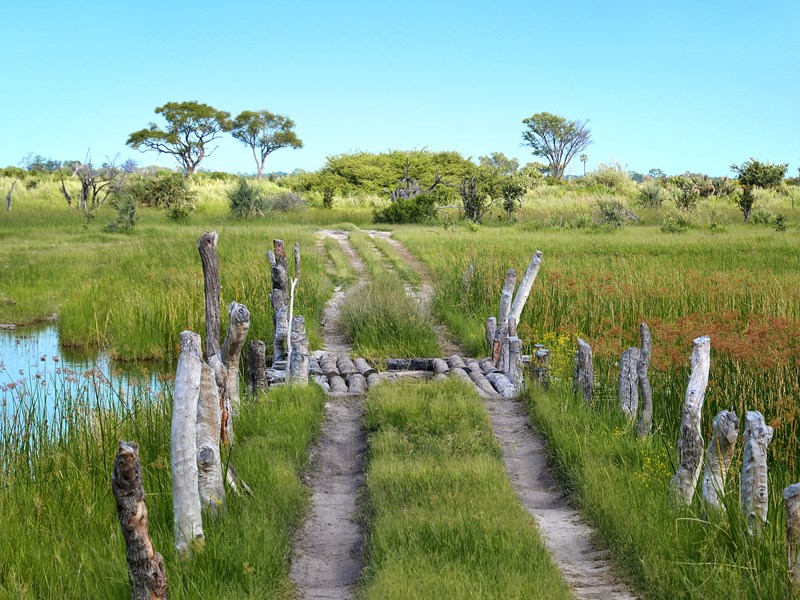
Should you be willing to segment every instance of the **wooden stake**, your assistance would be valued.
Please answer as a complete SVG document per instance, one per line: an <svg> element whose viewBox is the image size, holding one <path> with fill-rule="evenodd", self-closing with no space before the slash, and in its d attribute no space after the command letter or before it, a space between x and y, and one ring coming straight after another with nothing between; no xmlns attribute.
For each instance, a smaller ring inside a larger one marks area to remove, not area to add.
<svg viewBox="0 0 800 600"><path fill-rule="evenodd" d="M250 325L250 313L246 306L233 301L228 307L229 315L229 325L222 349L222 360L226 368L227 375L226 379L232 416L238 416L240 408L239 379L239 365L241 353Z"/></svg>
<svg viewBox="0 0 800 600"><path fill-rule="evenodd" d="M638 409L638 385L637 366L640 356L639 348L628 348L621 354L620 364L618 398L620 408L627 418L632 421L636 418Z"/></svg>
<svg viewBox="0 0 800 600"><path fill-rule="evenodd" d="M678 446L679 465L671 481L671 493L675 503L684 506L690 506L702 467L703 449L703 440L700 428L701 415L710 367L710 337L704 336L695 339L691 363L692 367L684 403Z"/></svg>
<svg viewBox="0 0 800 600"><path fill-rule="evenodd" d="M125 542L132 600L161 600L167 598L167 577L163 557L154 549L148 530L148 516L137 444L120 440L118 452L115 459L111 483L123 536Z"/></svg>
<svg viewBox="0 0 800 600"><path fill-rule="evenodd" d="M506 322L509 316L516 282L516 271L511 267L507 272L500 300L499 313L497 323L499 327Z"/></svg>
<svg viewBox="0 0 800 600"><path fill-rule="evenodd" d="M12 200L13 192L17 182L16 178L12 183L12 184L8 193L6 197L6 211L10 211Z"/></svg>
<svg viewBox="0 0 800 600"><path fill-rule="evenodd" d="M542 253L538 249L534 254L531 259L517 291L510 309L510 316L514 318L515 322L519 324L522 311L528 298L533 284L538 274L542 259Z"/></svg>
<svg viewBox="0 0 800 600"><path fill-rule="evenodd" d="M584 399L585 403L590 406L593 399L593 369L592 350L590 345L582 339L578 338L578 345L575 356L573 376L573 393L576 394L580 393Z"/></svg>
<svg viewBox="0 0 800 600"><path fill-rule="evenodd" d="M725 506L720 501L720 496L724 494L726 479L733 456L738 433L739 418L732 412L724 410L717 414L712 423L712 437L706 450L704 476L702 483L702 493L707 512L716 511L725 511Z"/></svg>
<svg viewBox="0 0 800 600"><path fill-rule="evenodd" d="M648 371L652 352L652 338L649 328L646 323L640 323L640 348L639 359L637 365L637 374L639 386L642 397L642 413L637 428L637 432L640 437L649 436L652 428L653 408L652 388L649 379Z"/></svg>
<svg viewBox="0 0 800 600"><path fill-rule="evenodd" d="M307 340L304 318L301 316L295 316L292 322L292 349L291 358L288 365L288 370L291 381L302 384L307 384L309 376L309 363L310 355L308 339Z"/></svg>
<svg viewBox="0 0 800 600"><path fill-rule="evenodd" d="M800 483L796 483L783 490L783 495L786 511L786 538L788 569L790 577L796 591L800 589Z"/></svg>
<svg viewBox="0 0 800 600"><path fill-rule="evenodd" d="M768 514L768 482L767 449L773 435L773 428L766 425L760 411L748 411L746 415L743 435L744 445L742 472L740 483L740 508L747 521L750 533L757 536L766 523Z"/></svg>
<svg viewBox="0 0 800 600"><path fill-rule="evenodd" d="M220 407L219 389L217 385L215 370L205 362L202 366L200 387L196 421L196 435L198 478L198 491L202 507L217 519L224 512L225 502L225 495L222 466L220 455L220 446L222 426L222 411Z"/></svg>
<svg viewBox="0 0 800 600"><path fill-rule="evenodd" d="M260 340L251 340L248 351L248 387L250 394L255 395L261 391L268 389L266 378L266 346L264 342Z"/></svg>
<svg viewBox="0 0 800 600"><path fill-rule="evenodd" d="M202 265L204 277L205 309L206 321L206 358L220 354L220 288L217 253L216 249L218 238L216 231L203 233L198 240L198 248Z"/></svg>

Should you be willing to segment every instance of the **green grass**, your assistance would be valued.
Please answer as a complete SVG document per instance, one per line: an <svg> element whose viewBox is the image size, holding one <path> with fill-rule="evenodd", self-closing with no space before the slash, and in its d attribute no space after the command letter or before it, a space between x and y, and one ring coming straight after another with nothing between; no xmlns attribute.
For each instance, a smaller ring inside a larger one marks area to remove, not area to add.
<svg viewBox="0 0 800 600"><path fill-rule="evenodd" d="M507 478L487 416L473 388L455 380L440 383L381 386L370 392L366 410L366 425L369 432L369 456L367 478L369 533L363 597L379 599L454 598L571 598L540 539L535 524L521 506Z"/></svg>
<svg viewBox="0 0 800 600"><path fill-rule="evenodd" d="M241 477L254 489L254 496L241 498L228 494L227 513L220 523L205 522L205 547L190 561L179 561L173 548L172 511L169 448L170 397L154 399L141 395L112 410L98 408L90 390L74 398L59 396L55 406L46 406L38 394L24 400L26 419L15 426L5 421L0 439L1 472L0 517L4 525L0 543L0 598L129 597L129 589L125 550L109 484L118 440L129 439L139 443L151 535L156 549L164 554L171 598L223 597L228 598L292 598L293 589L287 575L291 533L306 508L308 492L299 478L308 461L307 446L320 427L325 396L314 386L307 388L281 388L254 401L244 401L236 427L236 442L231 459ZM41 426L43 415L51 415L47 435Z"/></svg>

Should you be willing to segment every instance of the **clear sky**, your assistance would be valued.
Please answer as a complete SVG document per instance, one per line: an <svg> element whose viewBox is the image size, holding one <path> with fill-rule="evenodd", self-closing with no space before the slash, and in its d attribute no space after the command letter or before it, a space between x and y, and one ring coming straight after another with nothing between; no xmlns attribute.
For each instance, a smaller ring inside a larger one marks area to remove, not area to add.
<svg viewBox="0 0 800 600"><path fill-rule="evenodd" d="M170 158L126 148L127 135L159 119L153 109L169 101L197 100L230 112L265 109L292 117L305 148L277 150L267 161L266 171L315 170L332 154L395 149L455 150L474 158L497 150L526 162L534 159L521 143L522 119L543 110L574 119L588 119L594 143L587 149L589 170L613 159L640 173L656 167L670 174L691 171L730 176L729 165L753 158L789 164L790 174L796 175L800 160L800 4L797 0L729 1L704 0L641 1L501 2L259 1L205 2L141 1L132 3L42 1L6 3L0 45L4 61L0 119L0 166L15 165L29 152L57 159L82 159L90 149L95 164L117 155L147 164L176 165ZM255 163L245 147L227 135L202 168L254 173ZM567 172L583 172L577 159Z"/></svg>

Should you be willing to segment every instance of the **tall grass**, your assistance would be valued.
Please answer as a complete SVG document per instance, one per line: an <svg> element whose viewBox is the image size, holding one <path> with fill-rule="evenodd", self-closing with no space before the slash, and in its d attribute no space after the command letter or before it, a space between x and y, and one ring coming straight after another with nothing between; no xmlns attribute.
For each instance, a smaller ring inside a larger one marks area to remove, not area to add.
<svg viewBox="0 0 800 600"><path fill-rule="evenodd" d="M367 480L369 529L363 595L367 598L393 599L442 598L568 598L572 596L549 556L530 517L521 506L507 478L487 416L473 389L456 380L426 385L414 384L383 386L369 392L365 422L370 435Z"/></svg>

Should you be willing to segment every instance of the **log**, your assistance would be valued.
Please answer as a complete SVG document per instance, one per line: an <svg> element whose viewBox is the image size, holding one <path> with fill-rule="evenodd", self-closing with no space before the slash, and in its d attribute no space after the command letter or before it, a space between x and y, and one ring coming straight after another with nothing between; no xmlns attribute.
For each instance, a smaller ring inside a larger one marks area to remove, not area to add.
<svg viewBox="0 0 800 600"><path fill-rule="evenodd" d="M359 373L352 373L347 381L348 385L348 393L353 394L362 394L366 393L367 389L367 382L364 376Z"/></svg>
<svg viewBox="0 0 800 600"><path fill-rule="evenodd" d="M255 395L262 391L268 389L266 377L266 346L264 342L260 340L251 340L248 351L248 387L250 394Z"/></svg>
<svg viewBox="0 0 800 600"><path fill-rule="evenodd" d="M429 358L412 358L408 359L404 358L389 358L384 361L387 370L392 371L433 371L433 359Z"/></svg>
<svg viewBox="0 0 800 600"><path fill-rule="evenodd" d="M499 327L506 322L509 316L517 277L516 272L512 267L507 272L503 288L501 293L499 311L497 322L498 327Z"/></svg>
<svg viewBox="0 0 800 600"><path fill-rule="evenodd" d="M174 533L175 545L179 555L189 555L194 544L203 540L200 499L198 489L198 471L196 458L197 450L195 429L202 368L200 336L189 331L185 331L180 334L180 354L176 373L171 428L171 464L173 499Z"/></svg>
<svg viewBox="0 0 800 600"><path fill-rule="evenodd" d="M458 368L463 369L465 368L465 364L462 358L456 354L452 354L447 360L448 366L452 369Z"/></svg>
<svg viewBox="0 0 800 600"><path fill-rule="evenodd" d="M497 321L496 317L489 317L486 322L485 328L485 332L487 344L487 347L491 353L494 346L494 341L496 333L497 327Z"/></svg>
<svg viewBox="0 0 800 600"><path fill-rule="evenodd" d="M337 365L337 360L335 355L329 353L323 355L320 360L320 366L323 372L328 378L340 375Z"/></svg>
<svg viewBox="0 0 800 600"><path fill-rule="evenodd" d="M371 373L366 376L367 384L369 388L373 388L381 383L382 379L377 371Z"/></svg>
<svg viewBox="0 0 800 600"><path fill-rule="evenodd" d="M307 384L310 370L309 366L310 354L309 343L306 334L304 318L299 315L293 318L292 327L292 349L291 358L289 366L289 377L291 381L301 384Z"/></svg>
<svg viewBox="0 0 800 600"><path fill-rule="evenodd" d="M10 211L12 200L13 192L17 182L16 178L12 183L12 184L6 198L6 211Z"/></svg>
<svg viewBox="0 0 800 600"><path fill-rule="evenodd" d="M515 397L517 392L506 375L499 372L494 372L486 375L486 377L500 396L505 399L511 399Z"/></svg>
<svg viewBox="0 0 800 600"><path fill-rule="evenodd" d="M486 374L493 372L499 372L492 359L490 358L484 358L479 363L482 371Z"/></svg>
<svg viewBox="0 0 800 600"><path fill-rule="evenodd" d="M329 384L331 393L347 393L348 389L347 385L345 381L340 375L335 375L329 378Z"/></svg>
<svg viewBox="0 0 800 600"><path fill-rule="evenodd" d="M320 366L318 358L316 356L312 355L309 360L309 375L313 377L313 376L324 375L324 374Z"/></svg>
<svg viewBox="0 0 800 600"><path fill-rule="evenodd" d="M216 249L218 238L216 231L203 233L198 240L198 248L202 264L204 279L206 336L205 341L207 359L220 353L220 288L217 253Z"/></svg>
<svg viewBox="0 0 800 600"><path fill-rule="evenodd" d="M586 404L591 406L593 398L593 363L591 346L587 342L582 339L578 338L578 345L575 356L573 376L573 394L579 394L583 397Z"/></svg>
<svg viewBox="0 0 800 600"><path fill-rule="evenodd" d="M542 259L542 252L537 250L532 257L518 288L510 309L510 316L513 317L516 323L520 323L521 314L528 298L533 284L538 274Z"/></svg>
<svg viewBox="0 0 800 600"><path fill-rule="evenodd" d="M450 372L449 370L448 375L466 382L472 384L472 381L470 377L464 369L459 367L451 367Z"/></svg>
<svg viewBox="0 0 800 600"><path fill-rule="evenodd" d="M229 317L229 324L225 340L222 347L222 361L225 366L227 376L226 380L232 417L238 416L240 408L239 379L239 365L241 353L250 325L250 313L246 306L233 301L228 307Z"/></svg>
<svg viewBox="0 0 800 600"><path fill-rule="evenodd" d="M327 377L324 375L313 375L312 380L318 385L326 392L330 392L330 386Z"/></svg>
<svg viewBox="0 0 800 600"><path fill-rule="evenodd" d="M224 513L225 503L225 492L220 450L222 412L220 408L220 401L214 368L203 362L201 373L201 378L196 419L196 435L198 478L198 491L202 508L208 511L214 518L218 518Z"/></svg>
<svg viewBox="0 0 800 600"><path fill-rule="evenodd" d="M342 377L346 380L352 375L359 372L358 371L349 356L340 356L337 360L337 367L339 372Z"/></svg>
<svg viewBox="0 0 800 600"><path fill-rule="evenodd" d="M499 398L499 395L490 382L482 372L478 370L479 371L471 371L468 375L471 380L479 391L482 392L485 397L494 398Z"/></svg>
<svg viewBox="0 0 800 600"><path fill-rule="evenodd" d="M710 365L710 337L704 336L695 339L693 353L691 359L691 372L684 402L678 445L678 453L679 465L671 481L671 494L675 503L684 506L690 506L702 467L704 446L700 426L702 410Z"/></svg>
<svg viewBox="0 0 800 600"><path fill-rule="evenodd" d="M433 371L437 374L445 374L450 368L446 361L442 359L437 358L432 360L432 365Z"/></svg>
<svg viewBox="0 0 800 600"><path fill-rule="evenodd" d="M783 490L783 496L786 512L786 538L788 571L791 580L796 592L800 587L800 482L789 486Z"/></svg>
<svg viewBox="0 0 800 600"><path fill-rule="evenodd" d="M299 280L301 271L301 267L300 246L298 241L295 241L293 252L294 258L294 278Z"/></svg>
<svg viewBox="0 0 800 600"><path fill-rule="evenodd" d="M619 407L629 420L636 419L638 408L638 384L637 367L640 355L639 349L635 348L629 348L622 352L620 362L618 398Z"/></svg>
<svg viewBox="0 0 800 600"><path fill-rule="evenodd" d="M733 457L735 445L738 435L738 417L732 412L723 410L716 415L712 423L712 437L706 450L704 473L702 484L703 501L707 512L724 511L726 507L720 501L720 496L724 495L725 485L730 464Z"/></svg>
<svg viewBox="0 0 800 600"><path fill-rule="evenodd" d="M524 384L524 379L522 363L522 344L519 337L508 337L508 356L509 362L508 377L518 394L522 391Z"/></svg>
<svg viewBox="0 0 800 600"><path fill-rule="evenodd" d="M744 445L742 472L740 482L740 508L747 521L749 532L754 535L758 535L766 523L768 514L768 481L767 448L773 436L773 428L766 425L760 411L748 411L746 415L743 435Z"/></svg>
<svg viewBox="0 0 800 600"><path fill-rule="evenodd" d="M122 533L126 546L126 554L132 600L159 600L166 599L168 590L167 579L163 556L154 549L148 530L148 516L142 479L142 473L137 444L121 440L115 460L111 482Z"/></svg>
<svg viewBox="0 0 800 600"><path fill-rule="evenodd" d="M472 358L468 358L465 362L465 369L469 372L478 371L476 372L482 373L482 368L481 370L480 364L476 359Z"/></svg>
<svg viewBox="0 0 800 600"><path fill-rule="evenodd" d="M642 411L637 427L637 432L640 437L644 437L650 435L652 429L653 407L652 388L649 379L648 371L652 352L652 337L648 326L644 322L640 324L640 349L639 360L637 364L637 376L642 398Z"/></svg>
<svg viewBox="0 0 800 600"><path fill-rule="evenodd" d="M365 377L372 373L378 372L363 358L359 357L354 360L354 365L358 372Z"/></svg>

